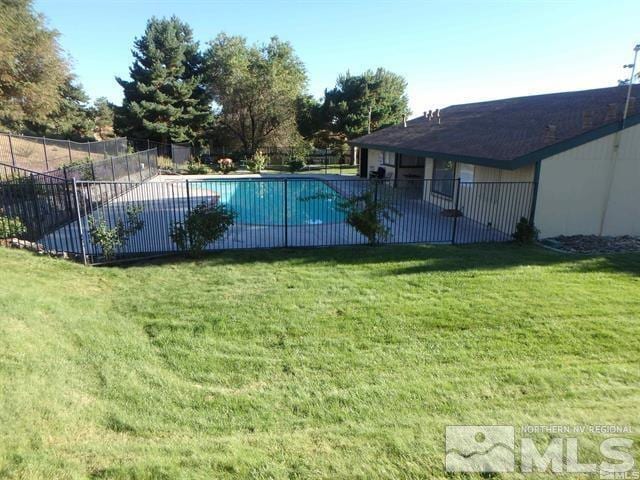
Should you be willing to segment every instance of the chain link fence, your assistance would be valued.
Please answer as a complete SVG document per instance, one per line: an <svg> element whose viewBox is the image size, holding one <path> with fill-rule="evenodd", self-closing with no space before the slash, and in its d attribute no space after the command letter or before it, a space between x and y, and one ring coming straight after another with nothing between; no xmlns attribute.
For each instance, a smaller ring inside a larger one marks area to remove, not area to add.
<svg viewBox="0 0 640 480"><path fill-rule="evenodd" d="M124 154L128 152L127 139L122 137L103 141L87 142L76 142L68 140L0 133L0 162L9 165L34 171L43 172L54 170L66 164L70 164L105 158Z"/></svg>

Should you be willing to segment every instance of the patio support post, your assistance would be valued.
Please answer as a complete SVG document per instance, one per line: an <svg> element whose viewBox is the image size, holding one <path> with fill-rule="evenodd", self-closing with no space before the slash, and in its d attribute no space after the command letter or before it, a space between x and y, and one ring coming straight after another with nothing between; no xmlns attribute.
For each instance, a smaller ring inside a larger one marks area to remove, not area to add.
<svg viewBox="0 0 640 480"><path fill-rule="evenodd" d="M455 195L455 201L453 215L453 219L452 236L451 243L454 244L456 243L457 222L458 216L459 199L460 193L460 183L461 181L459 177L458 179L454 181Z"/></svg>

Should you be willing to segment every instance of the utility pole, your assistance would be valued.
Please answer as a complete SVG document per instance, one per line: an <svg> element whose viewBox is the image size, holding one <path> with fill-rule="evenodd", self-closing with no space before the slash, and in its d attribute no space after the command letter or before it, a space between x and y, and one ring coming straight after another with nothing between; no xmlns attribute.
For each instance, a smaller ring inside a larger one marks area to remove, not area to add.
<svg viewBox="0 0 640 480"><path fill-rule="evenodd" d="M640 51L640 44L637 44L634 48L634 60L632 64L624 65L624 68L631 68L631 74L629 80L627 95L623 114L622 125L624 129L626 120L628 113L629 106L632 90L633 83L637 61L638 52Z"/></svg>
<svg viewBox="0 0 640 480"><path fill-rule="evenodd" d="M368 113L368 124L367 133L370 134L371 132L371 124L372 112L372 108L373 107L369 106Z"/></svg>

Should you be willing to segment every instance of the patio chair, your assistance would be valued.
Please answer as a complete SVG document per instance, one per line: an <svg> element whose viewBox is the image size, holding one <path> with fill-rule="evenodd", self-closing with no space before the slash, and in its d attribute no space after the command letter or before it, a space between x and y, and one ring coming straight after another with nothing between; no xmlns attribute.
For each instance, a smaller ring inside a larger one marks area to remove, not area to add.
<svg viewBox="0 0 640 480"><path fill-rule="evenodd" d="M374 171L370 171L369 173L369 177L371 178L384 179L386 175L386 170L384 167L380 166Z"/></svg>

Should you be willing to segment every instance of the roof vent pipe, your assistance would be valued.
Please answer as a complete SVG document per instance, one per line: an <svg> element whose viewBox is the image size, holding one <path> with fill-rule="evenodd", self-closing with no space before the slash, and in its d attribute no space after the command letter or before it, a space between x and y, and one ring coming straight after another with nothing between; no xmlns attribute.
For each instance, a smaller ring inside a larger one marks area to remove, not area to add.
<svg viewBox="0 0 640 480"><path fill-rule="evenodd" d="M405 129L407 126L407 121L406 114L403 114L403 125Z"/></svg>
<svg viewBox="0 0 640 480"><path fill-rule="evenodd" d="M427 114L427 120L429 120L429 122L432 118L432 110L429 110Z"/></svg>
<svg viewBox="0 0 640 480"><path fill-rule="evenodd" d="M556 133L556 125L552 124L546 125L544 139L545 143L552 143L556 142L557 138Z"/></svg>
<svg viewBox="0 0 640 480"><path fill-rule="evenodd" d="M441 122L440 111L441 110L437 109L435 111L435 117L437 121L438 124L442 123Z"/></svg>
<svg viewBox="0 0 640 480"><path fill-rule="evenodd" d="M424 117L427 118L427 111L424 111L423 114Z"/></svg>

